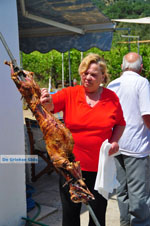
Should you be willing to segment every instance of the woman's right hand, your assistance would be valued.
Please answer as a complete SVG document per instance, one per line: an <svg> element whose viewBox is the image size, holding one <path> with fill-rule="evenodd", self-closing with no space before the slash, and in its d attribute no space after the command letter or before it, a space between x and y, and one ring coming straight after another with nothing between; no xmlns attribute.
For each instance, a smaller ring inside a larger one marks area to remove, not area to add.
<svg viewBox="0 0 150 226"><path fill-rule="evenodd" d="M50 112L54 110L54 107L51 95L49 94L47 89L46 88L42 88L41 90L41 94L40 101L41 103L48 112Z"/></svg>

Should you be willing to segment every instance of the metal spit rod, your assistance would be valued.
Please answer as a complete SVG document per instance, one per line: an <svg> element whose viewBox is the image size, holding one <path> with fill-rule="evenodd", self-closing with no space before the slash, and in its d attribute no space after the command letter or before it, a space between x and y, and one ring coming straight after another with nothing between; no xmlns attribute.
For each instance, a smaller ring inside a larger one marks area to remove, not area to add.
<svg viewBox="0 0 150 226"><path fill-rule="evenodd" d="M100 224L97 219L97 217L96 217L94 212L90 205L88 204L86 204L87 209L88 209L91 216L96 226L100 226Z"/></svg>
<svg viewBox="0 0 150 226"><path fill-rule="evenodd" d="M13 55L8 46L1 32L0 33L0 39L10 58L13 65L14 71L16 72L20 70L20 69L17 64L16 60ZM24 77L26 77L24 73L23 72L22 70L20 73L19 71L19 75L20 79L24 81L25 80Z"/></svg>
<svg viewBox="0 0 150 226"><path fill-rule="evenodd" d="M0 38L2 42L2 43L6 50L14 66L17 67L17 64L16 60L10 50L1 32L0 33Z"/></svg>

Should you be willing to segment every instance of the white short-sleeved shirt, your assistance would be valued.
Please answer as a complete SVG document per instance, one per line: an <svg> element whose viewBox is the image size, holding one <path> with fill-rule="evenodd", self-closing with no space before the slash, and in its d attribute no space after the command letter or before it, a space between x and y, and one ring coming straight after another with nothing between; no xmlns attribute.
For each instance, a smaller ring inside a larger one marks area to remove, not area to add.
<svg viewBox="0 0 150 226"><path fill-rule="evenodd" d="M150 114L150 85L147 79L134 72L130 71L126 71L118 78L111 82L108 86L108 88L115 92L118 96L123 110L124 116L126 123L126 127L124 132L119 142L120 149L122 154L135 157L144 157L150 154L150 130L146 126L141 116L145 115Z"/></svg>

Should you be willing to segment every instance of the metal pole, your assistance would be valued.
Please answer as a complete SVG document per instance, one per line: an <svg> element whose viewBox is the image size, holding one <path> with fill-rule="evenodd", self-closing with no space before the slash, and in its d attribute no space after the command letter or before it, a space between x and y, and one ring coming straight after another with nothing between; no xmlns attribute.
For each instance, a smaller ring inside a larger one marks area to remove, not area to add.
<svg viewBox="0 0 150 226"><path fill-rule="evenodd" d="M129 53L131 50L130 38L129 39ZM128 36L130 36L130 33L131 29L129 28L128 32Z"/></svg>
<svg viewBox="0 0 150 226"><path fill-rule="evenodd" d="M115 28L115 30L127 30L128 32L128 36L130 36L131 28ZM128 38L129 44L128 45L129 49L129 53L131 50L130 41L130 37Z"/></svg>
<svg viewBox="0 0 150 226"><path fill-rule="evenodd" d="M62 53L62 88L64 88L64 53Z"/></svg>
<svg viewBox="0 0 150 226"><path fill-rule="evenodd" d="M138 38L138 44L137 42L138 48L138 55L139 53L139 35Z"/></svg>
<svg viewBox="0 0 150 226"><path fill-rule="evenodd" d="M13 55L8 46L1 32L0 33L0 39L7 53L10 58L13 65L14 71L16 72L20 70L20 69L17 64L16 60ZM25 78L23 78L27 76L23 73L23 72L22 70L19 74L20 77L22 81L25 81Z"/></svg>
<svg viewBox="0 0 150 226"><path fill-rule="evenodd" d="M79 52L81 53L81 62L83 59L83 52ZM80 86L81 84L81 79L80 81Z"/></svg>
<svg viewBox="0 0 150 226"><path fill-rule="evenodd" d="M81 52L81 62L83 58L83 52Z"/></svg>
<svg viewBox="0 0 150 226"><path fill-rule="evenodd" d="M68 51L69 63L69 84L71 87L71 68L70 55L70 50Z"/></svg>
<svg viewBox="0 0 150 226"><path fill-rule="evenodd" d="M91 216L96 226L100 226L100 224L97 219L97 217L96 217L94 212L90 205L88 204L86 204L87 209L88 209Z"/></svg>
<svg viewBox="0 0 150 226"><path fill-rule="evenodd" d="M3 36L1 32L0 33L0 39L7 52L7 53L9 56L11 60L14 64L16 67L17 63L16 60L12 54Z"/></svg>
<svg viewBox="0 0 150 226"><path fill-rule="evenodd" d="M135 36L127 35L121 35L121 37L123 37L128 38L129 41L129 38L135 38L137 39L137 43L138 53L139 55L139 36Z"/></svg>
<svg viewBox="0 0 150 226"><path fill-rule="evenodd" d="M51 91L51 86L52 88L51 83L51 76L49 76L49 80L48 89L49 94Z"/></svg>
<svg viewBox="0 0 150 226"><path fill-rule="evenodd" d="M23 67L23 54L21 50L20 52L20 63L22 69Z"/></svg>

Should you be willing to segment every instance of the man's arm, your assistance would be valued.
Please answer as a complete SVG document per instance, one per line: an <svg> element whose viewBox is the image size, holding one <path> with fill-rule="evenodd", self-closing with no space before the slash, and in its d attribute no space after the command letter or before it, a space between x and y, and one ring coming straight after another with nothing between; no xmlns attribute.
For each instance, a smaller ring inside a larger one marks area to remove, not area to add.
<svg viewBox="0 0 150 226"><path fill-rule="evenodd" d="M119 151L119 147L118 142L124 131L125 127L125 126L116 125L113 129L113 132L111 137L109 141L112 145L109 151L109 155L115 154L115 153Z"/></svg>
<svg viewBox="0 0 150 226"><path fill-rule="evenodd" d="M144 122L148 129L150 129L150 115L143 115L142 117Z"/></svg>

